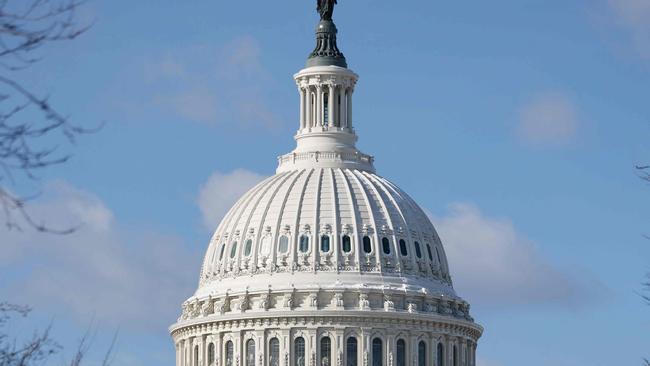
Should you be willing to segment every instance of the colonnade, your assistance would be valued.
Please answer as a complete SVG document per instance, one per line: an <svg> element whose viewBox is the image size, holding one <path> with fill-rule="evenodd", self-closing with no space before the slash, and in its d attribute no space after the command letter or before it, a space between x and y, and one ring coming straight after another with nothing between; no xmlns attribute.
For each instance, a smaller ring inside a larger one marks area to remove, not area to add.
<svg viewBox="0 0 650 366"><path fill-rule="evenodd" d="M379 366L476 366L475 353L477 343L467 338L430 333L383 330L369 328L361 329L276 329L220 332L192 337L178 341L176 345L177 356L176 366Z"/></svg>
<svg viewBox="0 0 650 366"><path fill-rule="evenodd" d="M352 128L352 97L354 89L353 87L341 84L330 83L318 84L312 85L301 85L299 89L301 101L300 102L300 124L302 129L321 126L325 127Z"/></svg>

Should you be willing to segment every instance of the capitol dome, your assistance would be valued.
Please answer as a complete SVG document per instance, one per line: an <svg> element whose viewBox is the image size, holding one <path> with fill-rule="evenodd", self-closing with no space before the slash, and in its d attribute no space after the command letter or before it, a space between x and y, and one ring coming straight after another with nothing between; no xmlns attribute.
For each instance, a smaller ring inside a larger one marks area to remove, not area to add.
<svg viewBox="0 0 650 366"><path fill-rule="evenodd" d="M428 217L412 198L390 181L376 174L373 157L360 152L356 147L357 136L353 127L352 100L358 76L347 68L347 61L336 45L336 26L325 16L316 28L317 46L308 59L307 67L294 76L300 95L300 125L295 137L297 144L295 150L278 158L277 173L254 187L236 202L220 223L209 244L201 269L198 290L182 306L182 315L170 329L177 351L176 366L222 365L227 366L358 366L407 366L475 366L475 348L483 330L470 315L470 306L454 290L442 242Z"/></svg>

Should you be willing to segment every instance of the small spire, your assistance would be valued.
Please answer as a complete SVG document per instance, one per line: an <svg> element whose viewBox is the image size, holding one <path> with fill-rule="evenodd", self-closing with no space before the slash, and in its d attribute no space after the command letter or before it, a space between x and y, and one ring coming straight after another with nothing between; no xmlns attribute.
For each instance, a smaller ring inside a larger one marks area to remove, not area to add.
<svg viewBox="0 0 650 366"><path fill-rule="evenodd" d="M307 67L318 66L338 66L347 68L347 64L344 54L338 49L337 42L337 29L332 19L334 8L338 0L317 0L317 9L321 19L316 30L316 35L317 43L315 49L309 56L307 63Z"/></svg>

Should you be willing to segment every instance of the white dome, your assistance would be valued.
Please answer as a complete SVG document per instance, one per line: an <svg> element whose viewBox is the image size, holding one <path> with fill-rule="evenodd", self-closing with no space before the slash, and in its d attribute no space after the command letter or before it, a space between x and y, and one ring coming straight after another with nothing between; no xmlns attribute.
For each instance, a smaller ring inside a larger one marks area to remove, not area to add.
<svg viewBox="0 0 650 366"><path fill-rule="evenodd" d="M276 174L260 183L238 200L219 225L210 242L201 268L199 286L194 295L183 303L181 316L170 329L177 352L176 366L262 366L442 365L475 366L475 349L483 330L470 316L469 305L454 292L442 243L428 217L411 198L394 184L375 173L373 157L362 153L355 146L357 136L353 128L352 99L358 76L346 67L345 59L336 46L336 28L330 20L320 22L317 28L317 45L306 68L294 76L300 95L300 126L296 134L296 148L290 153L279 157Z"/></svg>
<svg viewBox="0 0 650 366"><path fill-rule="evenodd" d="M317 168L284 171L263 181L243 196L223 219L212 239L203 263L198 297L234 291L243 287L252 292L286 286L321 288L336 286L349 288L374 287L405 289L454 297L443 247L433 225L421 209L410 197L391 182L370 172L343 168Z"/></svg>

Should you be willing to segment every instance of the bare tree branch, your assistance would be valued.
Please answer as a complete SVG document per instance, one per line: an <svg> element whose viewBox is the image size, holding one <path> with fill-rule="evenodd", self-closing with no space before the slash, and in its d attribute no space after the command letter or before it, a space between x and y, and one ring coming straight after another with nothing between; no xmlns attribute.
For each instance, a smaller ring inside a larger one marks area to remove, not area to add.
<svg viewBox="0 0 650 366"><path fill-rule="evenodd" d="M41 332L37 332L30 338L23 342L10 338L9 334L6 332L5 327L14 316L18 316L24 318L28 316L31 311L30 307L16 305L3 302L0 305L0 366L35 366L43 364L53 355L60 351L63 348L53 340L50 336L51 325ZM82 366L84 360L90 348L92 341L90 328L82 337L75 352L74 356L70 362L70 366ZM114 348L117 338L117 332L113 338L109 348L103 359L102 366L109 366L113 355Z"/></svg>
<svg viewBox="0 0 650 366"><path fill-rule="evenodd" d="M76 228L53 229L31 217L26 207L27 198L13 193L9 186L15 184L17 178L33 180L37 180L37 171L69 161L70 155L62 151L67 146L74 145L76 137L82 134L96 131L100 126L94 129L85 129L70 123L69 118L56 110L51 104L47 96L40 96L16 79L16 71L25 69L42 59L39 51L46 45L62 41L73 40L86 31L91 25L79 25L76 21L76 11L87 0L0 0L0 204L6 225L10 229L20 229L24 224L38 231L62 234L72 233ZM61 143L53 145L51 141L55 140L59 134Z"/></svg>

